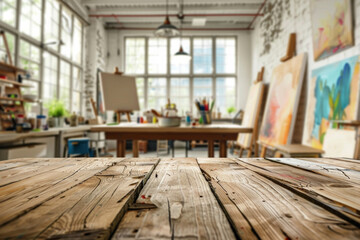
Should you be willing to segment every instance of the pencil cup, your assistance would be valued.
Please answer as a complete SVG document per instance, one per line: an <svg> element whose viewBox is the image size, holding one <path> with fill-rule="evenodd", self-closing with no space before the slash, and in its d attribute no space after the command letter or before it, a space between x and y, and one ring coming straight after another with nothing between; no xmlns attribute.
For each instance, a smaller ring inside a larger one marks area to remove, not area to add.
<svg viewBox="0 0 360 240"><path fill-rule="evenodd" d="M207 111L201 110L202 111L198 111L200 112L200 116L202 119L202 123L205 124L211 124L212 121L211 116L211 111Z"/></svg>

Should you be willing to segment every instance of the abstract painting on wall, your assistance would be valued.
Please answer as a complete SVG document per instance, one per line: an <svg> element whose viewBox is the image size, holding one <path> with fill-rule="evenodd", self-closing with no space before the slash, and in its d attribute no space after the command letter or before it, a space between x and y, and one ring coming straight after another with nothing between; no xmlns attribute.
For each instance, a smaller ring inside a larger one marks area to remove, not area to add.
<svg viewBox="0 0 360 240"><path fill-rule="evenodd" d="M323 144L327 129L331 127L329 122L332 120L356 120L358 115L359 101L360 65L359 60L359 56L355 56L312 71L312 75L308 90L308 98L304 133L303 138L303 144L311 146L316 148L321 149Z"/></svg>
<svg viewBox="0 0 360 240"><path fill-rule="evenodd" d="M342 50L349 46L353 46L354 42L352 28L352 15L351 0L314 0L310 2L312 3L311 10L312 23L313 47L314 59L316 60L325 58Z"/></svg>
<svg viewBox="0 0 360 240"><path fill-rule="evenodd" d="M274 69L271 78L270 88L268 94L264 115L260 131L259 139L262 144L270 146L274 146L280 144L287 144L291 143L293 130L296 119L296 114L302 86L307 57L305 52L281 64Z"/></svg>

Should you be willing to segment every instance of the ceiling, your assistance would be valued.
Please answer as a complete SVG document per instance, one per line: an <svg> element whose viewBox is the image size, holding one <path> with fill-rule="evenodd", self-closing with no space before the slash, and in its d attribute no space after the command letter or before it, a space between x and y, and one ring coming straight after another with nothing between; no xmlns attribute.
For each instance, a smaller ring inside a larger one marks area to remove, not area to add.
<svg viewBox="0 0 360 240"><path fill-rule="evenodd" d="M184 16L182 27L185 30L224 30L228 31L241 30L251 30L255 19L262 16L261 12L266 0L168 0L169 3L168 8L170 19L173 24L179 27L180 21L176 16L182 12ZM154 30L163 22L166 12L166 0L80 0L82 5L88 8L90 17L100 18L104 21L106 29ZM194 25L193 20L196 22L205 22L205 25Z"/></svg>

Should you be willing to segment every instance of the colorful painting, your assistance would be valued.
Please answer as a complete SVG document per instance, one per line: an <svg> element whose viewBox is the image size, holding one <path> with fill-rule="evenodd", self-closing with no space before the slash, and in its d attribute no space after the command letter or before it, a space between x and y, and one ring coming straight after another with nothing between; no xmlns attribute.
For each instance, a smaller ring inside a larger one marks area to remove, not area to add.
<svg viewBox="0 0 360 240"><path fill-rule="evenodd" d="M303 53L281 64L274 69L272 74L269 92L262 122L259 139L262 144L270 146L274 146L280 144L287 144L291 143L293 129L295 124L297 108L304 76L304 72L307 58L305 53Z"/></svg>
<svg viewBox="0 0 360 240"><path fill-rule="evenodd" d="M254 84L250 87L250 91L249 91L246 105L244 115L242 121L242 126L245 127L254 128L257 122L261 104L263 98L262 98L264 91L264 84L261 82L257 82L259 83ZM250 147L252 143L252 133L244 133L238 135L238 140L237 138L238 143L241 147L246 149L250 148Z"/></svg>
<svg viewBox="0 0 360 240"><path fill-rule="evenodd" d="M325 136L331 120L356 120L358 115L359 99L359 85L360 71L359 56L356 56L312 71L312 77L309 88L307 109L304 134L303 139L303 144L322 149Z"/></svg>
<svg viewBox="0 0 360 240"><path fill-rule="evenodd" d="M352 28L352 15L351 0L313 0L311 10L313 43L314 59L316 60L325 58L342 50L354 44Z"/></svg>

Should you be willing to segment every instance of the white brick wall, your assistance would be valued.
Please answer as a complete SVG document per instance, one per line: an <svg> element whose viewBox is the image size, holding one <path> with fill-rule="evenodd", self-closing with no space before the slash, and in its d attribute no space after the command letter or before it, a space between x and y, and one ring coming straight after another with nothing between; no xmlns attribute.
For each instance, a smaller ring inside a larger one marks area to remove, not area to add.
<svg viewBox="0 0 360 240"><path fill-rule="evenodd" d="M291 16L289 17L284 12L283 16L282 27L283 30L280 34L279 38L273 41L270 52L267 55L259 56L263 48L263 39L261 36L262 33L260 27L261 18L259 18L255 24L255 29L252 33L252 75L254 79L261 66L265 66L265 70L264 79L268 83L271 76L272 69L280 63L280 58L285 55L289 34L293 32L297 33L297 53L308 52L308 74L307 79L310 79L311 71L312 70L360 53L360 18L358 19L355 17L360 14L360 0L354 0L354 28L355 46L320 61L314 62L313 58L312 41L312 30L310 10L310 0L290 0ZM272 2L276 0L268 0Z"/></svg>

